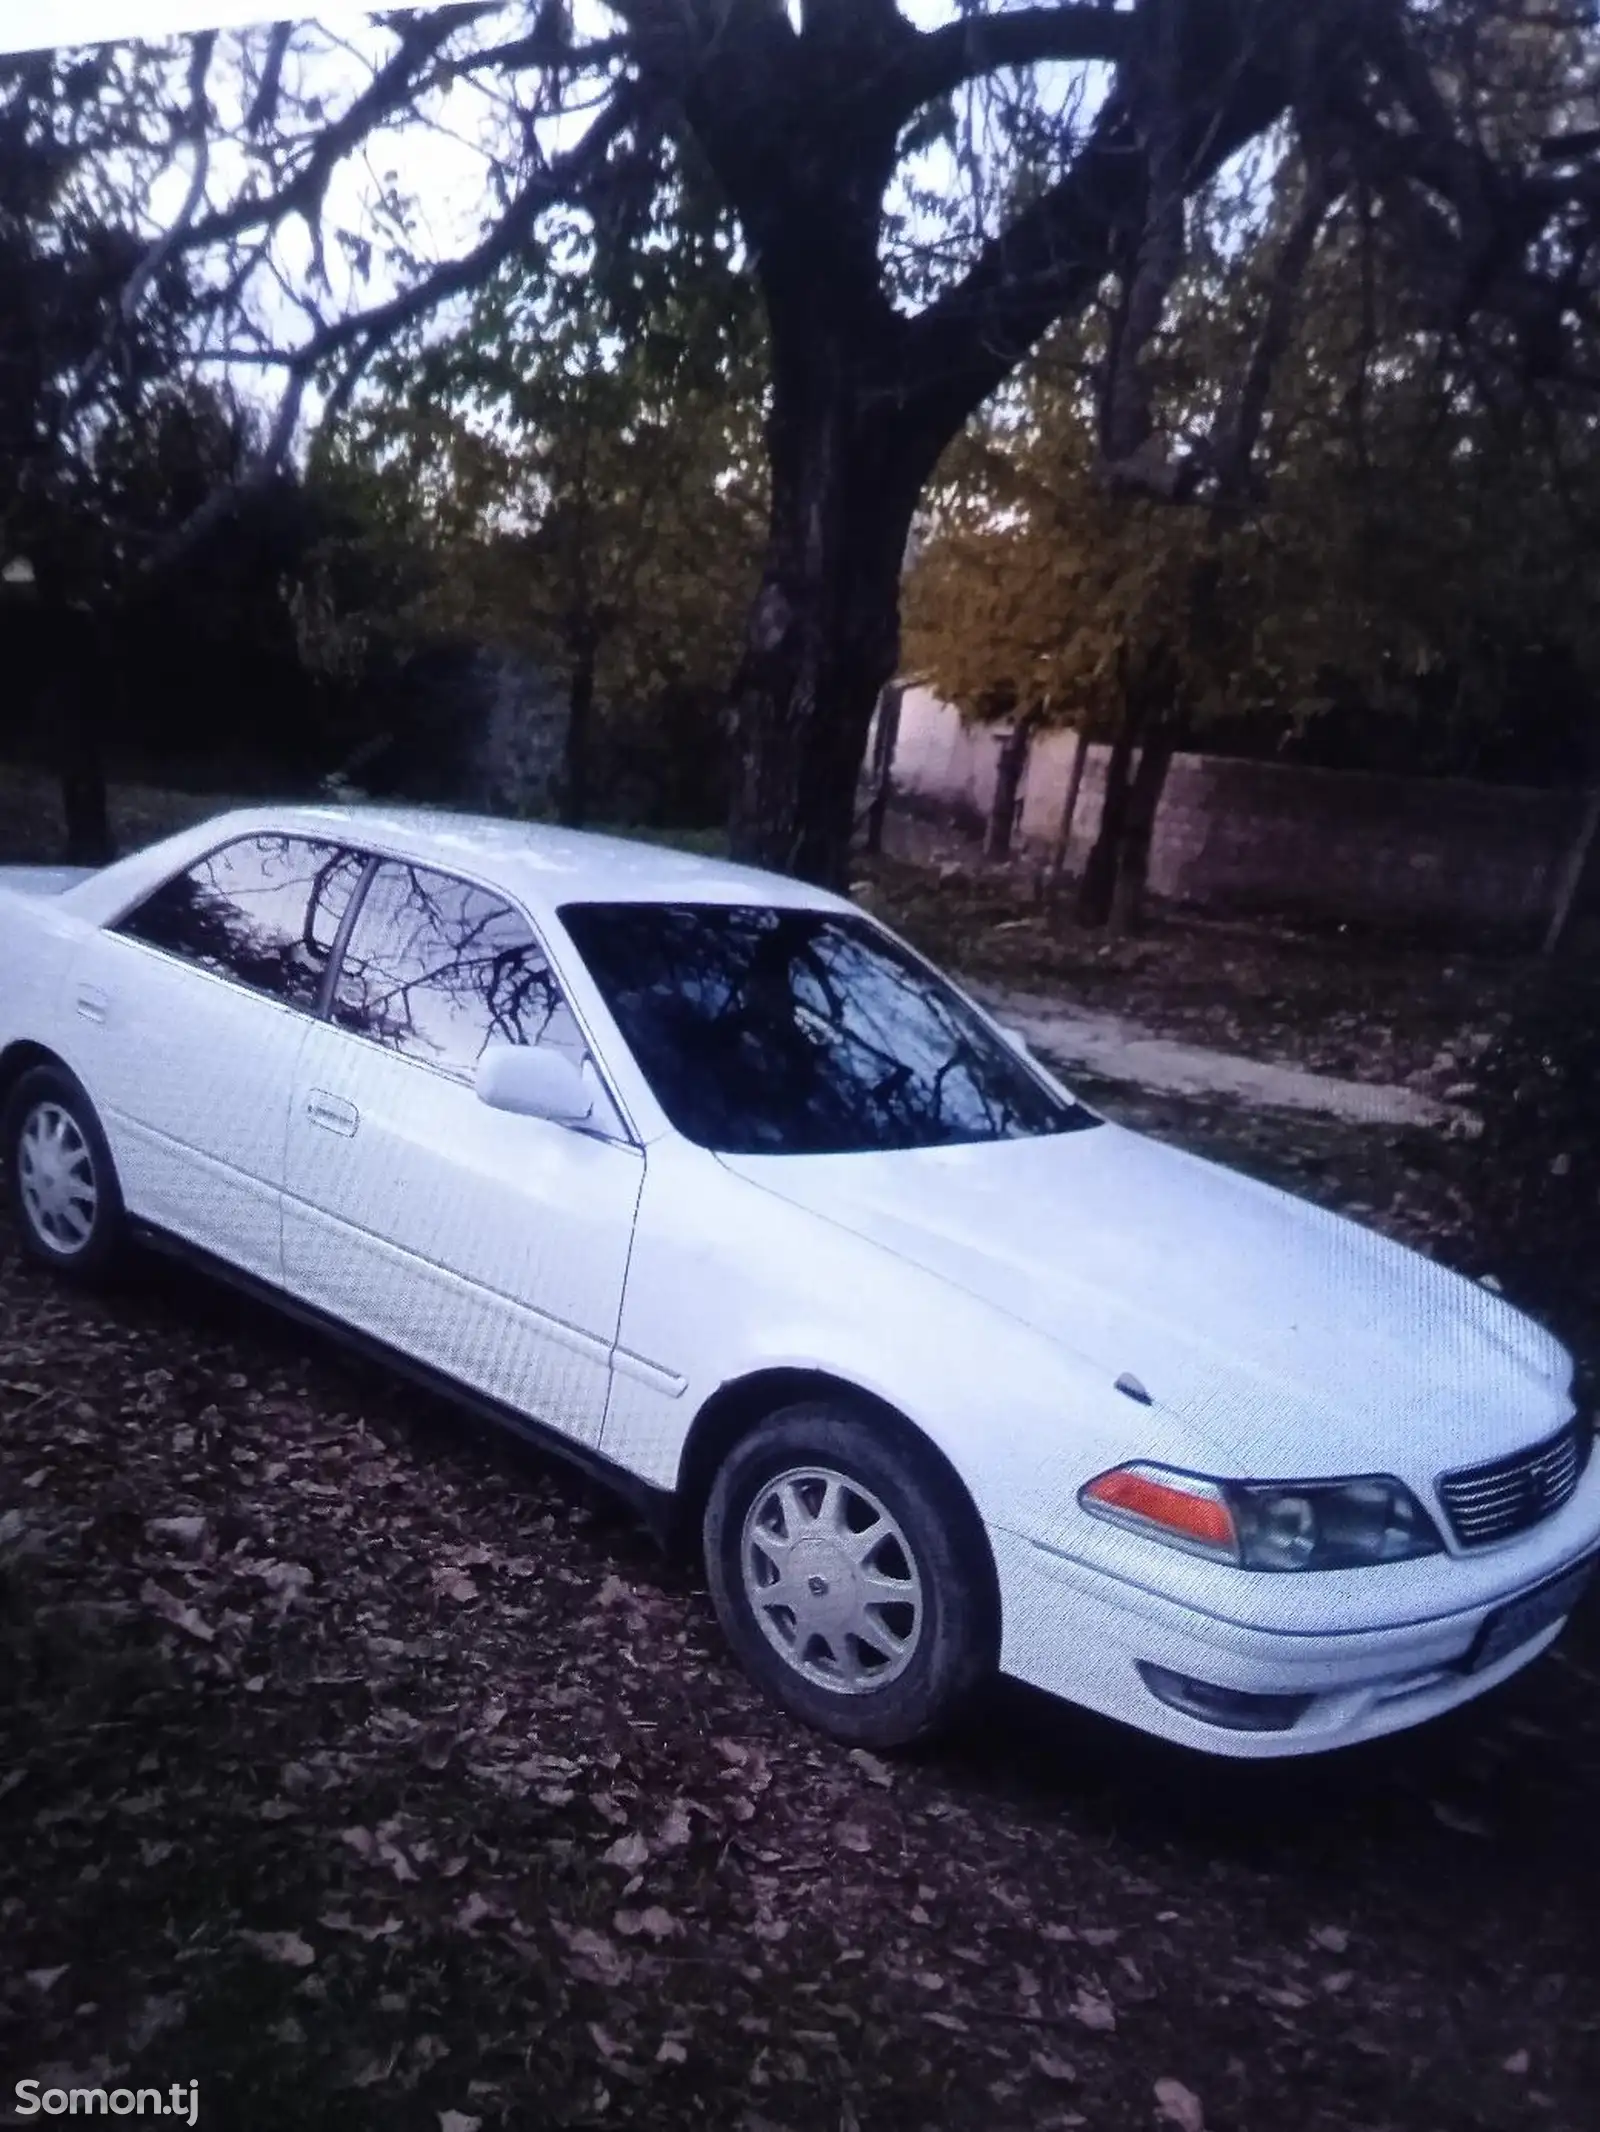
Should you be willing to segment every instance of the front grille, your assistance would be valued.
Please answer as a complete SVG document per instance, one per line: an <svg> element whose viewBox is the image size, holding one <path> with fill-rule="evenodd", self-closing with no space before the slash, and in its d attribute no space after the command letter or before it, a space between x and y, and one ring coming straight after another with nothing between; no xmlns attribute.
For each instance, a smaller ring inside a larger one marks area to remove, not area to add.
<svg viewBox="0 0 1600 2132"><path fill-rule="evenodd" d="M1447 1475L1440 1482L1440 1493L1455 1536L1464 1548L1479 1547L1528 1531L1560 1508L1572 1496L1584 1466L1591 1436L1586 1426L1575 1420L1554 1437L1502 1460Z"/></svg>

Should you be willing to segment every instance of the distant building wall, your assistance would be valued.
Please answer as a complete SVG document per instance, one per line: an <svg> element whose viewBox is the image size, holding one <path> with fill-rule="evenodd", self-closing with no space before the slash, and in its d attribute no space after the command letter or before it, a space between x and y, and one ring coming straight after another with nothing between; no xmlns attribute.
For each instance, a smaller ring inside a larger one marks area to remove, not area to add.
<svg viewBox="0 0 1600 2132"><path fill-rule="evenodd" d="M1183 753L1172 764L1155 828L1150 881L1157 894L1211 908L1275 907L1351 919L1528 930L1547 918L1561 870L1582 823L1582 793L1326 770ZM972 823L986 819L994 792L999 737L993 729L965 726L955 709L921 689L905 696L894 768L896 789ZM1047 848L1056 833L1075 746L1073 732L1040 734L1029 755L1018 827L1023 842ZM1099 826L1107 749L1091 748L1075 817L1068 865L1081 868Z"/></svg>

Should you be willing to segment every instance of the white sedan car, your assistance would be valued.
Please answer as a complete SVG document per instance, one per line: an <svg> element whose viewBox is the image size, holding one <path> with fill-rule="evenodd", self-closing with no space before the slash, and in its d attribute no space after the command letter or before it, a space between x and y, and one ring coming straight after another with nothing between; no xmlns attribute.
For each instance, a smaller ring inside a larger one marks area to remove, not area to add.
<svg viewBox="0 0 1600 2132"><path fill-rule="evenodd" d="M27 1255L67 1276L100 1276L130 1237L196 1254L610 1477L665 1537L699 1535L716 1610L741 1661L780 1703L845 1741L893 1747L943 1725L996 1670L1199 1750L1256 1757L1322 1750L1406 1726L1480 1694L1547 1648L1591 1575L1600 1536L1600 1469L1566 1349L1498 1297L1339 1217L1101 1120L931 966L851 904L796 882L630 842L415 810L267 807L228 815L90 875L11 869L0 878L0 1103L9 1186Z"/></svg>

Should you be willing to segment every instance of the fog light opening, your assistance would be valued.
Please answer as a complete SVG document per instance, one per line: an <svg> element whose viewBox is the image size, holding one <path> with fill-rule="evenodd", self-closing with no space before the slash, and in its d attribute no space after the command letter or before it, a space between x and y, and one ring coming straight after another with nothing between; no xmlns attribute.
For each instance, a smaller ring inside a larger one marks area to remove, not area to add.
<svg viewBox="0 0 1600 2132"><path fill-rule="evenodd" d="M1310 1707L1314 1696L1252 1693L1209 1684L1141 1660L1136 1667L1146 1687L1163 1703L1203 1722L1235 1731L1278 1732L1290 1730Z"/></svg>

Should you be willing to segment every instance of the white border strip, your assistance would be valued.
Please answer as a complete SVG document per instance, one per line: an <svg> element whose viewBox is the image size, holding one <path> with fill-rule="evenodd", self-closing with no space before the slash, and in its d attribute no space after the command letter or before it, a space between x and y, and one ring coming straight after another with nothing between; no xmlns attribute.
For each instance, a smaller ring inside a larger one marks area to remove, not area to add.
<svg viewBox="0 0 1600 2132"><path fill-rule="evenodd" d="M298 6L289 0L179 0L0 0L0 52L73 47L138 39L157 40L210 28L238 28L285 19L333 20L372 14L374 7L355 0L315 0Z"/></svg>

